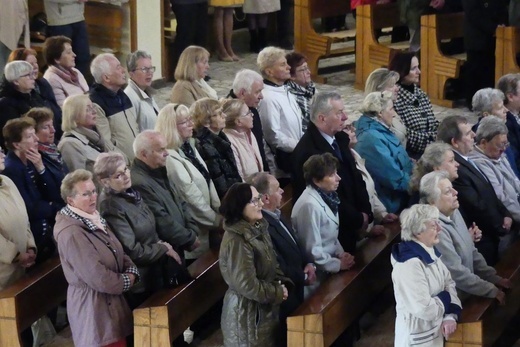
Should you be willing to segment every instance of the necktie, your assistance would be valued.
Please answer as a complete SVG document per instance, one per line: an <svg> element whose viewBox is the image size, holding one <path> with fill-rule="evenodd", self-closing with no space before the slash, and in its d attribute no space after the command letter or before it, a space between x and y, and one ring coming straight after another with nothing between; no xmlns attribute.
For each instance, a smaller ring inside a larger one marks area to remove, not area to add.
<svg viewBox="0 0 520 347"><path fill-rule="evenodd" d="M334 139L331 146L332 146L335 155L340 161L344 160L342 158L341 150L340 152L339 146L336 140Z"/></svg>

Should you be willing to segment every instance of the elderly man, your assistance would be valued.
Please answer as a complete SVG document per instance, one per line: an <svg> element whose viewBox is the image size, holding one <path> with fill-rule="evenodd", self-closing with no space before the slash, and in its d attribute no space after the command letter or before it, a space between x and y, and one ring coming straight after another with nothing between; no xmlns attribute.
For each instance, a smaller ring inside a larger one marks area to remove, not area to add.
<svg viewBox="0 0 520 347"><path fill-rule="evenodd" d="M349 137L343 130L347 116L344 110L344 104L340 95L335 92L323 92L317 94L311 109L310 121L307 130L295 148L293 154L293 198L295 202L305 188L305 180L303 176L303 164L312 155L328 152L334 155L340 162L337 172L341 179L337 190L340 200L339 211L340 229L338 238L345 251L351 253L355 251L357 232L366 230L369 224L373 219L369 197L361 173L357 170L355 160L349 148Z"/></svg>
<svg viewBox="0 0 520 347"><path fill-rule="evenodd" d="M483 233L481 241L477 243L477 248L491 266L495 265L498 260L498 254L499 236L507 234L510 230L512 222L511 215L506 208L498 198L489 180L485 175L472 161L468 160L468 156L473 149L475 133L471 130L471 126L463 116L454 115L446 117L439 125L437 139L450 145L455 155L455 159L458 164L458 177L453 183L453 187L457 190L460 203L460 211L467 225L477 224L481 229Z"/></svg>
<svg viewBox="0 0 520 347"><path fill-rule="evenodd" d="M134 158L134 153L132 149L132 145L135 138L139 131L136 112L134 107L131 101L121 88L126 84L126 78L125 71L116 57L113 54L105 53L97 56L91 63L91 71L96 83L90 91L90 98L93 103L97 113L96 125L98 131L105 142L110 142L125 154L130 161Z"/></svg>
<svg viewBox="0 0 520 347"><path fill-rule="evenodd" d="M501 90L504 94L504 105L507 109L506 121L506 125L508 129L508 141L510 142L511 146L510 146L517 169L520 168L520 92L520 74L507 74L500 78L497 83L497 89Z"/></svg>
<svg viewBox="0 0 520 347"><path fill-rule="evenodd" d="M139 131L154 129L159 109L153 97L154 92L151 85L156 67L152 65L151 55L144 51L138 50L127 56L127 67L130 78L127 86L124 91L130 99L136 111Z"/></svg>
<svg viewBox="0 0 520 347"><path fill-rule="evenodd" d="M280 321L285 322L286 318L303 302L304 296L304 285L311 284L316 280L315 267L307 258L303 249L298 245L296 236L292 232L290 224L284 220L280 210L283 190L275 177L264 172L254 174L248 178L248 183L255 187L262 196L262 213L264 217L269 224L268 230L272 240L277 255L277 259L284 274L292 280L295 286L294 292L289 295L288 299L282 303L280 310Z"/></svg>
<svg viewBox="0 0 520 347"><path fill-rule="evenodd" d="M198 230L196 223L186 209L184 202L179 199L167 176L166 161L168 154L164 137L158 132L150 130L145 130L136 137L133 145L135 157L131 171L132 185L140 194L154 215L156 222L157 232L160 238L170 244L177 250L183 250L193 251L201 244L197 236Z"/></svg>
<svg viewBox="0 0 520 347"><path fill-rule="evenodd" d="M255 71L248 69L241 69L235 76L233 83L232 88L227 97L230 98L237 98L244 101L253 114L253 127L252 131L257 141L263 163L263 167L267 170L269 166L267 162L264 147L264 140L261 121L257 107L263 98L262 91L264 87L262 76Z"/></svg>

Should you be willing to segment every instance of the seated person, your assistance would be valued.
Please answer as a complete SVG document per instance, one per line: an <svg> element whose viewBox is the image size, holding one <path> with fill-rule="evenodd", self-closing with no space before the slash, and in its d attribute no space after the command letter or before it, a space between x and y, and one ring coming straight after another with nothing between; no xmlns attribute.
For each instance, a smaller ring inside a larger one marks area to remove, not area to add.
<svg viewBox="0 0 520 347"><path fill-rule="evenodd" d="M504 96L504 105L507 110L506 121L506 125L508 129L508 140L511 144L510 148L513 153L513 157L517 168L520 168L520 115L519 117L520 109L520 74L516 73L503 75L497 82L497 88L503 92ZM517 1L518 5L520 5L520 2ZM511 2L511 6L513 2Z"/></svg>
<svg viewBox="0 0 520 347"><path fill-rule="evenodd" d="M229 140L233 151L237 168L242 179L244 180L251 174L264 171L262 160L258 145L255 136L252 132L253 124L253 114L244 102L239 99L231 99L224 102L222 106L222 111L226 116L225 127L223 131Z"/></svg>
<svg viewBox="0 0 520 347"><path fill-rule="evenodd" d="M54 180L50 171L46 169L38 149L38 139L35 134L35 121L31 118L23 117L8 121L3 130L6 146L9 151L6 157L4 175L10 178L15 184L24 200L29 218L31 230L34 236L37 249L36 263L40 263L54 255L56 248L52 236L52 229L54 225L56 213L63 207L64 203L60 195L59 187Z"/></svg>

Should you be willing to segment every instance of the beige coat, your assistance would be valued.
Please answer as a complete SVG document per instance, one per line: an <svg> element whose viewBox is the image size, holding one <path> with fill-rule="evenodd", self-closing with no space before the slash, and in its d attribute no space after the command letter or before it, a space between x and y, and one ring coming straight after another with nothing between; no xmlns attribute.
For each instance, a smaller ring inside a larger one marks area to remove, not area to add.
<svg viewBox="0 0 520 347"><path fill-rule="evenodd" d="M239 173L243 180L253 174L264 170L258 145L256 138L252 132L246 133L239 132L236 130L227 128L223 130L230 142L235 158L237 168Z"/></svg>
<svg viewBox="0 0 520 347"><path fill-rule="evenodd" d="M26 252L28 248L36 248L34 239L29 226L29 221L24 201L12 180L6 176L0 175L1 182L0 187L0 290L2 290L19 278L24 274L24 269L18 264L12 264L18 253Z"/></svg>
<svg viewBox="0 0 520 347"><path fill-rule="evenodd" d="M27 0L0 0L0 6L2 10L0 12L0 41L11 50L15 50L18 46L18 43L23 32L24 34L24 46L29 49L30 45L29 26L29 21Z"/></svg>
<svg viewBox="0 0 520 347"><path fill-rule="evenodd" d="M171 92L170 101L173 103L181 104L185 105L189 107L196 101L202 98L207 97L213 97L204 91L204 90L196 81L192 82L183 80L178 80L172 88Z"/></svg>

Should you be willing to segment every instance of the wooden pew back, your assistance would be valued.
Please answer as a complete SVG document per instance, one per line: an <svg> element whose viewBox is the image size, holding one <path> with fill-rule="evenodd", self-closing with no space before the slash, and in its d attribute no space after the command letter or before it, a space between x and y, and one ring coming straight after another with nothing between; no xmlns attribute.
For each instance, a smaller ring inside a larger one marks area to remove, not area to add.
<svg viewBox="0 0 520 347"><path fill-rule="evenodd" d="M356 264L351 270L338 273L333 275L320 285L316 292L301 305L287 320L288 331L287 335L289 347L321 347L330 346L350 324L359 318L376 299L379 294L391 283L391 270L390 255L392 245L399 241L400 227L397 222L388 225L384 235L369 239L355 254Z"/></svg>
<svg viewBox="0 0 520 347"><path fill-rule="evenodd" d="M43 263L7 288L0 292L0 346L18 347L22 345L20 338L20 333L31 326L31 324L43 316L52 309L56 307L62 302L66 300L67 289L68 285L63 273L59 257L55 257Z"/></svg>
<svg viewBox="0 0 520 347"><path fill-rule="evenodd" d="M495 81L497 81L504 75L510 73L520 73L520 67L517 62L516 57L519 52L520 54L520 28L516 27L497 27L496 32L496 51Z"/></svg>

